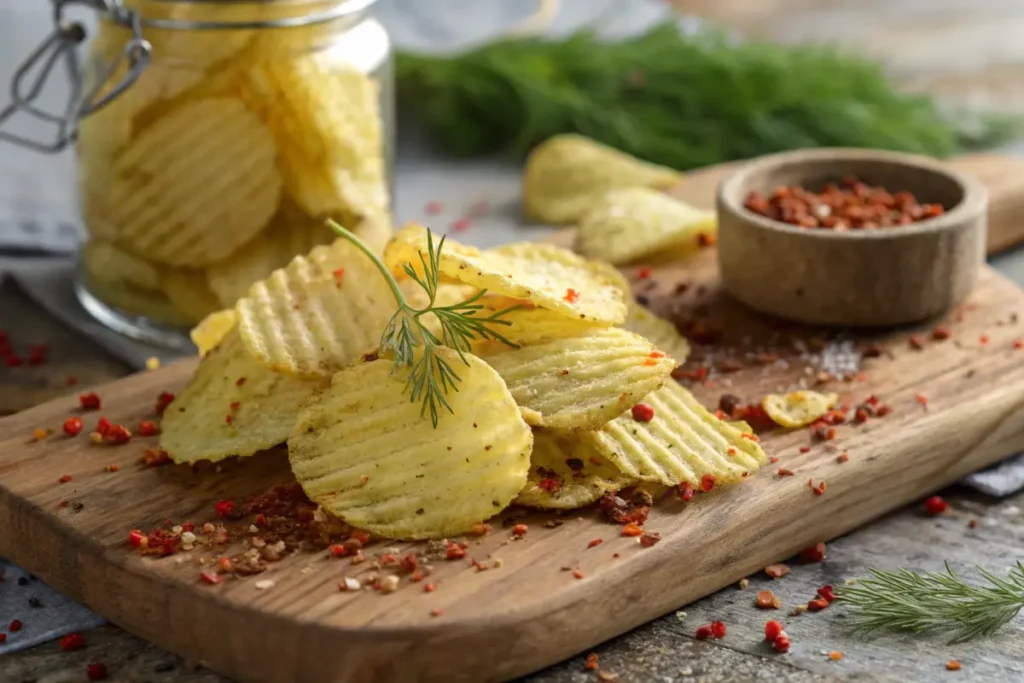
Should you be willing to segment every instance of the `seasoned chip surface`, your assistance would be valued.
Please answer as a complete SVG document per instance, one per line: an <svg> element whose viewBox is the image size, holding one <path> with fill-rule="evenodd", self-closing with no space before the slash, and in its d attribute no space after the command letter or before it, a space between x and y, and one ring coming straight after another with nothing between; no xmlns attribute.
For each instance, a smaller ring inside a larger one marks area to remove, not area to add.
<svg viewBox="0 0 1024 683"><path fill-rule="evenodd" d="M629 408L664 382L676 365L675 361L656 349L643 337L619 328L595 328L582 334L515 348L494 342L481 346L476 352L502 376L529 423L561 431L595 430Z"/></svg>
<svg viewBox="0 0 1024 683"><path fill-rule="evenodd" d="M465 532L506 507L526 483L533 437L503 381L486 363L469 354L467 367L452 350L441 348L440 353L463 379L457 391L446 394L454 413L442 412L436 430L405 392L405 377L393 375L390 361L378 360L347 368L334 376L331 387L305 405L289 439L289 456L294 474L310 498L333 514L358 527L391 538L440 538Z"/></svg>
<svg viewBox="0 0 1024 683"><path fill-rule="evenodd" d="M621 490L637 481L625 475L596 451L590 443L584 443L579 436L563 434L535 429L528 482L515 500L516 504L542 509L573 509L588 505L598 500L605 492Z"/></svg>
<svg viewBox="0 0 1024 683"><path fill-rule="evenodd" d="M648 163L613 148L579 135L567 134L554 136L535 148L527 160L524 172L523 188L524 208L530 217L540 222L556 224L572 223L580 220L597 200L608 190L638 186L657 188L668 188L680 181L682 174L672 169Z"/></svg>
<svg viewBox="0 0 1024 683"><path fill-rule="evenodd" d="M644 337L670 356L679 364L684 363L690 352L690 345L686 338L681 335L672 323L655 315L639 304L634 302L629 311L627 319L623 327Z"/></svg>
<svg viewBox="0 0 1024 683"><path fill-rule="evenodd" d="M234 309L225 309L210 314L198 323L190 332L190 338L197 347L200 356L204 356L221 342L224 338L236 326L236 315Z"/></svg>
<svg viewBox="0 0 1024 683"><path fill-rule="evenodd" d="M836 405L839 396L834 393L825 394L808 390L802 390L783 394L768 394L761 402L766 414L776 423L786 428L797 428L809 425L823 416Z"/></svg>
<svg viewBox="0 0 1024 683"><path fill-rule="evenodd" d="M569 317L607 325L620 324L626 319L627 299L621 284L621 276L607 265L589 261L565 249L549 244L517 243L482 252L447 239L440 254L439 271L445 276L492 293L531 301L537 305ZM400 270L403 263L419 263L419 254L427 255L427 232L422 226L411 225L398 231L385 253L385 260L392 271Z"/></svg>
<svg viewBox="0 0 1024 683"><path fill-rule="evenodd" d="M539 307L528 301L499 296L486 296L480 302L484 307L476 317L486 317L507 310L500 318L510 324L493 326L497 332L514 344L527 345L564 337L576 336L601 327L589 321L565 316L564 314Z"/></svg>
<svg viewBox="0 0 1024 683"><path fill-rule="evenodd" d="M669 382L644 398L643 403L653 408L654 416L649 422L638 421L627 411L597 431L587 433L582 437L624 473L630 476L671 486L687 482L699 489L706 474L714 477L714 486L734 484L756 471L767 459L756 441L743 437L741 432L708 412L686 389L674 382Z"/></svg>
<svg viewBox="0 0 1024 683"><path fill-rule="evenodd" d="M700 235L714 232L717 224L714 212L701 210L682 201L646 187L630 187L610 191L599 199L580 221L575 250L589 258L601 259L617 265L625 264L647 256L689 245L697 248Z"/></svg>
<svg viewBox="0 0 1024 683"><path fill-rule="evenodd" d="M218 96L183 103L143 131L118 159L115 170L117 176L110 189L112 223L118 226L118 238L129 250L154 261L173 266L203 267L226 258L259 233L275 212L282 183L276 168L277 149L269 132L257 116L238 100Z"/></svg>
<svg viewBox="0 0 1024 683"><path fill-rule="evenodd" d="M396 312L398 305L385 279L367 256L351 243L339 239L332 244L314 248L308 256L295 257L285 268L274 271L267 279L253 284L247 295L238 301L236 309L241 337L252 355L269 369L305 376L329 376L376 349L386 323ZM407 281L409 297L415 297L416 287Z"/></svg>
<svg viewBox="0 0 1024 683"><path fill-rule="evenodd" d="M246 456L282 443L286 440L303 402L327 382L300 379L268 370L248 355L236 331L232 331L200 363L193 378L186 387L166 409L161 426L160 444L176 463L190 463L202 460L216 461L232 456Z"/></svg>

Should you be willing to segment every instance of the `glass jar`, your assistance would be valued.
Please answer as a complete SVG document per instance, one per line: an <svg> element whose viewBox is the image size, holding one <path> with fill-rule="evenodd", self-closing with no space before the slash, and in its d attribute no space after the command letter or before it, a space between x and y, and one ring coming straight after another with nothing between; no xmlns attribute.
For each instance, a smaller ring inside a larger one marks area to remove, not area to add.
<svg viewBox="0 0 1024 683"><path fill-rule="evenodd" d="M78 188L87 236L80 255L76 288L80 301L92 315L118 331L147 341L178 345L182 332L215 310L230 307L253 283L316 245L334 240L324 221L328 217L354 229L371 245L381 250L390 233L389 196L394 127L391 44L385 29L365 12L374 0L124 0L122 10L134 16L152 55L136 81L79 122L77 144ZM101 99L119 89L134 65L120 58L133 37L133 27L121 14L105 13L89 48L82 90Z"/></svg>

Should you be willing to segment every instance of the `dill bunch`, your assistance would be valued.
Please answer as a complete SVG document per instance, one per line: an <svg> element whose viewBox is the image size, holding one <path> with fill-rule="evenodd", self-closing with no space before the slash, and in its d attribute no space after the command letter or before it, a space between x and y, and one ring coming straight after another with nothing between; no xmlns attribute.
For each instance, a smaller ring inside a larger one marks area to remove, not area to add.
<svg viewBox="0 0 1024 683"><path fill-rule="evenodd" d="M563 39L515 38L499 40L451 57L399 52L396 71L398 91L405 110L422 118L435 139L455 155L474 156L501 152L521 156L552 135L575 131L652 162L683 169L792 149L822 146L872 147L941 156L987 146L1012 138L1018 123L1006 117L976 116L959 122L941 111L932 98L900 92L875 62L824 46L785 46L762 41L736 41L719 32L681 33L674 23L665 23L641 35L609 44L586 30Z"/></svg>

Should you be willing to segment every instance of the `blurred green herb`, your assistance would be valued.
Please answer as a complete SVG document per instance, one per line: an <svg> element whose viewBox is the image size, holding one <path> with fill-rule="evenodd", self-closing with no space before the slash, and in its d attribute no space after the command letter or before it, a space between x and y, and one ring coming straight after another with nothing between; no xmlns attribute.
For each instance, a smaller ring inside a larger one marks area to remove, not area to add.
<svg viewBox="0 0 1024 683"><path fill-rule="evenodd" d="M733 40L720 33L683 34L670 22L624 42L608 43L585 31L560 40L525 38L500 40L452 57L399 53L397 61L398 91L406 110L422 117L435 138L454 154L469 156L501 152L523 155L534 145L557 133L578 132L649 161L683 169L784 150L818 146L872 147L943 156L969 149L990 147L1013 136L1020 129L1015 118L982 115L959 119L941 111L931 98L900 92L877 63L824 46L789 47L761 41Z"/></svg>

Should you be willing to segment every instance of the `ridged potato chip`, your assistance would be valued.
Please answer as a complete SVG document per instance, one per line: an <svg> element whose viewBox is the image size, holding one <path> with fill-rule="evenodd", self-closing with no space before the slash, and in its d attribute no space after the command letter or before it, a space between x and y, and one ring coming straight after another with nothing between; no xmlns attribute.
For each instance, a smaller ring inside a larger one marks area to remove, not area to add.
<svg viewBox="0 0 1024 683"><path fill-rule="evenodd" d="M662 384L676 366L675 361L653 347L649 341L622 328L596 328L574 337L568 337L515 348L494 341L474 350L502 376L529 424L562 431L576 431L596 429L631 407Z"/></svg>
<svg viewBox="0 0 1024 683"><path fill-rule="evenodd" d="M89 239L81 251L82 264L94 279L113 285L129 285L135 288L159 292L161 288L161 274L159 268L108 242L96 239Z"/></svg>
<svg viewBox="0 0 1024 683"><path fill-rule="evenodd" d="M355 68L340 70L337 65L321 64L315 55L281 59L265 59L254 62L248 72L248 88L242 93L249 103L266 116L281 152L282 171L286 188L303 210L315 217L334 216L347 225L366 217L384 214L388 203L384 164L384 152L377 83Z"/></svg>
<svg viewBox="0 0 1024 683"><path fill-rule="evenodd" d="M217 299L207 284L206 277L203 272L189 269L171 268L165 268L161 274L162 290L173 305L195 324L221 308Z"/></svg>
<svg viewBox="0 0 1024 683"><path fill-rule="evenodd" d="M605 492L621 490L637 481L625 475L615 466L599 455L591 445L582 442L578 436L535 430L528 482L514 502L520 505L541 509L574 509L588 505L598 500Z"/></svg>
<svg viewBox="0 0 1024 683"><path fill-rule="evenodd" d="M654 418L647 422L634 419L631 412L624 413L597 431L589 432L581 437L628 476L672 486L687 482L699 490L705 475L714 476L714 487L736 483L757 470L767 460L758 443L743 436L741 432L708 412L686 389L674 382L669 382L644 398L643 403L654 409Z"/></svg>
<svg viewBox="0 0 1024 683"><path fill-rule="evenodd" d="M561 313L538 307L529 301L500 296L485 296L478 302L485 307L477 313L477 317L488 317L507 310L501 317L509 325L496 325L492 328L513 344L526 345L566 337L578 336L596 328L595 324L588 321L569 317ZM483 344L489 345L490 341Z"/></svg>
<svg viewBox="0 0 1024 683"><path fill-rule="evenodd" d="M277 150L269 132L256 115L236 99L210 98L185 102L144 130L116 161L116 179L110 189L111 221L119 228L118 240L128 249L151 260L173 266L204 267L230 256L261 231L276 211L281 183L276 167Z"/></svg>
<svg viewBox="0 0 1024 683"><path fill-rule="evenodd" d="M524 207L528 216L540 222L555 224L566 224L575 222L582 218L596 201L608 190L640 186L658 189L670 187L680 181L682 174L672 169L649 163L580 135L565 134L555 136L536 147L527 159L523 182Z"/></svg>
<svg viewBox="0 0 1024 683"><path fill-rule="evenodd" d="M191 463L203 460L216 461L232 456L246 456L285 442L303 403L314 393L327 384L327 380L311 381L269 371L249 356L236 332L230 332L216 348L203 358L188 385L165 410L161 426L160 445L176 463Z"/></svg>
<svg viewBox="0 0 1024 683"><path fill-rule="evenodd" d="M807 426L822 417L834 407L839 399L836 393L823 394L815 391L802 390L783 394L768 394L762 401L762 406L769 418L781 426L789 428L797 428Z"/></svg>
<svg viewBox="0 0 1024 683"><path fill-rule="evenodd" d="M275 271L266 279L253 284L246 295L236 303L240 335L253 357L272 370L306 376L327 376L360 360L362 356L376 350L385 325L399 308L387 282L368 257L349 241L339 239L332 244L316 247L306 256L296 257L284 268ZM415 295L420 292L412 282L406 282L409 301L419 301Z"/></svg>
<svg viewBox="0 0 1024 683"><path fill-rule="evenodd" d="M216 295L222 306L233 306L237 300L244 296L252 284L267 277L274 271L287 265L294 256L306 254L316 246L333 242L336 236L320 219L310 218L286 196L266 229L255 238L225 260L211 266L207 269L207 278L210 288Z"/></svg>
<svg viewBox="0 0 1024 683"><path fill-rule="evenodd" d="M235 327L237 318L234 309L226 309L212 313L199 322L190 332L190 338L196 346L200 356L204 356L219 344Z"/></svg>
<svg viewBox="0 0 1024 683"><path fill-rule="evenodd" d="M417 539L445 537L469 531L473 525L493 516L509 504L526 483L533 437L503 381L485 362L467 354L468 368L452 350L441 348L438 353L454 367L463 381L446 397L454 413L441 412L436 430L431 425L430 418L422 416L420 402L411 402L405 390L405 378L392 375L392 362L383 359L354 366L334 375L331 387L304 406L289 439L289 456L295 476L309 497L329 512L356 526L389 538Z"/></svg>
<svg viewBox="0 0 1024 683"><path fill-rule="evenodd" d="M644 337L670 356L680 365L684 363L690 352L690 345L686 338L681 335L672 323L655 315L639 304L635 302L630 308L624 328Z"/></svg>
<svg viewBox="0 0 1024 683"><path fill-rule="evenodd" d="M159 321L163 324L174 327L187 328L194 322L175 308L162 292L137 288L124 281L110 282L95 278L91 272L85 271L82 276L88 292L123 315Z"/></svg>
<svg viewBox="0 0 1024 683"><path fill-rule="evenodd" d="M621 324L625 319L627 307L619 276L607 265L589 261L567 250L548 244L525 243L509 244L485 252L446 239L439 257L439 270L442 275L496 294L530 301L547 309L578 319L609 325ZM416 225L409 225L396 233L385 252L385 263L394 271L400 271L404 263L419 264L419 255L427 256L428 248L426 228Z"/></svg>
<svg viewBox="0 0 1024 683"><path fill-rule="evenodd" d="M580 221L575 250L588 258L601 259L617 265L626 264L647 256L689 245L697 248L699 235L716 232L717 221L714 212L701 210L679 200L647 187L628 187L609 191L599 199Z"/></svg>

